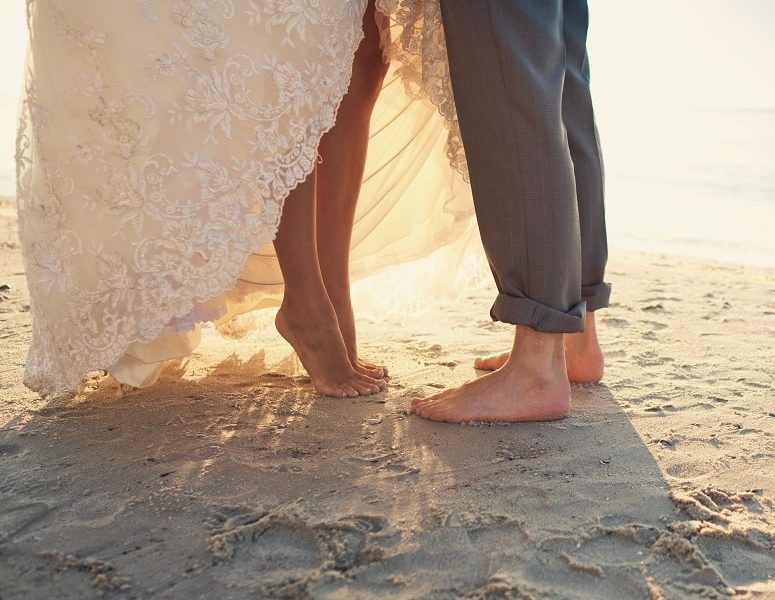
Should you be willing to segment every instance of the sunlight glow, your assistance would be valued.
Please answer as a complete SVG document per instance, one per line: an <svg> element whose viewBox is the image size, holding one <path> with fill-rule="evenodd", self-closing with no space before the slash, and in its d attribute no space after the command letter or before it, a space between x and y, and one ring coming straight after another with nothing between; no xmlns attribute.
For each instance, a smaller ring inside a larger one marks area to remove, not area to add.
<svg viewBox="0 0 775 600"><path fill-rule="evenodd" d="M606 164L609 238L613 247L658 251L775 267L775 244L767 226L775 221L775 180L768 157L775 155L775 79L769 76L775 51L775 2L760 0L733 2L726 0L590 0L589 46L593 91ZM0 22L0 178L0 197L14 195L14 146L18 103L26 40L25 3L20 0L4 0Z"/></svg>

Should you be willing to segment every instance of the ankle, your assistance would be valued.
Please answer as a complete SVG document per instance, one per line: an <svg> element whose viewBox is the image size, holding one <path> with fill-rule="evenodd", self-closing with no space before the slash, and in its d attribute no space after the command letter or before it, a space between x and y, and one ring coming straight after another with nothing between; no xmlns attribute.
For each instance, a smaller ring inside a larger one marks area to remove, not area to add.
<svg viewBox="0 0 775 600"><path fill-rule="evenodd" d="M585 353L592 353L601 352L597 336L588 334L571 334L566 337L565 342L565 347L567 351L584 354Z"/></svg>
<svg viewBox="0 0 775 600"><path fill-rule="evenodd" d="M294 321L312 321L316 322L333 318L335 320L336 316L332 306L328 298L324 296L321 298L318 294L306 296L300 295L290 295L286 294L283 298L279 312L283 314L287 319Z"/></svg>
<svg viewBox="0 0 775 600"><path fill-rule="evenodd" d="M560 333L552 333L540 332L525 326L519 326L516 331L512 351L512 355L523 354L531 356L538 360L545 360L550 362L561 358L564 346L564 334Z"/></svg>
<svg viewBox="0 0 775 600"><path fill-rule="evenodd" d="M565 337L565 342L566 350L576 354L598 354L602 352L600 348L599 341L597 334L595 321L593 312L588 312L586 318L586 326L584 331L580 333L568 334Z"/></svg>
<svg viewBox="0 0 775 600"><path fill-rule="evenodd" d="M522 371L526 369L533 374L551 379L558 377L565 378L565 359L563 334L538 332L528 327L518 327L513 347L506 365L513 369Z"/></svg>

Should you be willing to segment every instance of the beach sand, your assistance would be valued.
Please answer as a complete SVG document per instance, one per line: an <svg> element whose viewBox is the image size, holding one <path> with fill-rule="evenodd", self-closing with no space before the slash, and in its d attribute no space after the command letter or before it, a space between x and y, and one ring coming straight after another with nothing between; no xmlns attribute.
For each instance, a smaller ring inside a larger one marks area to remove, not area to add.
<svg viewBox="0 0 775 600"><path fill-rule="evenodd" d="M366 305L359 310L363 355L386 362L393 373L388 391L375 397L341 400L314 396L292 351L269 326L235 341L205 330L202 348L189 360L170 366L158 384L145 390L122 390L107 377L93 377L74 401L42 401L20 384L31 324L12 208L0 208L0 285L0 383L0 598L481 598L775 598L775 271L645 254L612 252L609 274L615 290L614 304L599 316L600 332L609 367L603 385L574 386L572 416L554 423L457 426L427 422L407 414L411 398L470 380L474 356L508 348L511 329L488 319L493 284L485 277L446 306L375 313Z"/></svg>

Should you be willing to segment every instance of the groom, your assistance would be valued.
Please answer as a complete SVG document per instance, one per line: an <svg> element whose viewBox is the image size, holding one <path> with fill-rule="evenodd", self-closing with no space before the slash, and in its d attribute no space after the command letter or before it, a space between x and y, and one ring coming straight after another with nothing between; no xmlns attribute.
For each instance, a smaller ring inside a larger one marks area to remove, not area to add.
<svg viewBox="0 0 775 600"><path fill-rule="evenodd" d="M517 325L512 352L478 361L477 367L498 370L459 388L413 402L413 412L425 418L449 422L549 420L564 417L570 409L570 382L597 382L603 375L603 360L595 329L594 311L608 306L610 286L603 281L607 254L603 193L603 166L591 101L586 44L588 13L586 0L440 0L453 88L482 240L499 292L491 311L492 319Z"/></svg>

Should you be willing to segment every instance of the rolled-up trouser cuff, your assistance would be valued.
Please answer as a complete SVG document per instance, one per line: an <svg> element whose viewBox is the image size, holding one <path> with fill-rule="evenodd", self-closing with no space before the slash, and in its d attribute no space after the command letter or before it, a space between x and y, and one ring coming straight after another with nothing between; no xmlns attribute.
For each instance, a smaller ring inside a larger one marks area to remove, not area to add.
<svg viewBox="0 0 775 600"><path fill-rule="evenodd" d="M601 283L597 284L582 286L582 297L586 303L586 310L589 311L597 311L596 310L608 307L611 293L611 285L607 283Z"/></svg>
<svg viewBox="0 0 775 600"><path fill-rule="evenodd" d="M575 305L569 311L564 312L530 299L499 294L495 301L490 314L494 320L519 325L528 326L537 331L547 333L574 333L583 331L585 324L585 305L583 301Z"/></svg>

